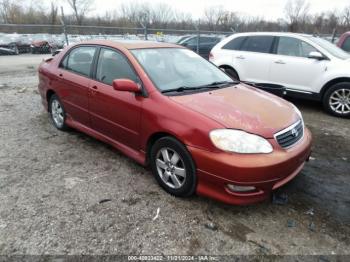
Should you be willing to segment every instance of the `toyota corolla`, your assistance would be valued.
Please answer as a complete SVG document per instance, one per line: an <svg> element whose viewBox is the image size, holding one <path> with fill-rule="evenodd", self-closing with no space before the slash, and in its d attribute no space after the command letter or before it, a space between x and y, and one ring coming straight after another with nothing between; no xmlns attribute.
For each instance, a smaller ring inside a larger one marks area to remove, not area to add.
<svg viewBox="0 0 350 262"><path fill-rule="evenodd" d="M42 62L39 68L39 89L44 107L48 110L54 126L60 130L73 128L110 144L142 165L149 165L159 185L172 195L184 197L195 193L231 204L249 204L268 199L272 191L287 183L299 173L310 156L312 139L309 130L305 127L300 111L290 103L273 95L231 79L226 73L188 49L171 44L136 41L132 42L92 41L68 47L56 56Z"/></svg>

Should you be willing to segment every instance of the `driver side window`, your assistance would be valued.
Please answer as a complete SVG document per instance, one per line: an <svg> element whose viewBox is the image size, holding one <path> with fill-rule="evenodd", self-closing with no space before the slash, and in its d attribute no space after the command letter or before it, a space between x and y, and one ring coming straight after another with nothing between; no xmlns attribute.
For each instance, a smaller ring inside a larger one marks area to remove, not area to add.
<svg viewBox="0 0 350 262"><path fill-rule="evenodd" d="M303 57L307 58L311 52L317 51L317 49L316 49L309 44L301 40L295 38L289 37L281 37L280 36L277 50L277 54L281 55L299 57Z"/></svg>
<svg viewBox="0 0 350 262"><path fill-rule="evenodd" d="M123 55L116 51L110 50L112 49L101 48L98 61L97 67L96 78L97 80L106 84L112 85L114 79L129 79L136 82L139 82L137 76L126 59Z"/></svg>

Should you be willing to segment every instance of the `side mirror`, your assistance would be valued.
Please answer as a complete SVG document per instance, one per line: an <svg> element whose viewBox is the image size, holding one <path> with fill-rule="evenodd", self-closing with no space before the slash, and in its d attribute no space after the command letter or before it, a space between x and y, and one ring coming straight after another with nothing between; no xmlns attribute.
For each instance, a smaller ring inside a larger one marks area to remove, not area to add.
<svg viewBox="0 0 350 262"><path fill-rule="evenodd" d="M115 79L113 82L113 86L114 90L122 91L126 91L135 93L139 93L141 92L141 88L138 84L131 80L127 79Z"/></svg>
<svg viewBox="0 0 350 262"><path fill-rule="evenodd" d="M319 60L323 60L326 58L321 53L317 51L312 51L314 52L310 52L308 56L308 58L313 59Z"/></svg>

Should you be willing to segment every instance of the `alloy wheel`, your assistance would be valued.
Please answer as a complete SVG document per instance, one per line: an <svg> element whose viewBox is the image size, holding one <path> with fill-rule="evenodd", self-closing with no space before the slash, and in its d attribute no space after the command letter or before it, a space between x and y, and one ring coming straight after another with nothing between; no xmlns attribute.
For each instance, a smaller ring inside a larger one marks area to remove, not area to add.
<svg viewBox="0 0 350 262"><path fill-rule="evenodd" d="M161 148L158 152L156 156L156 165L159 176L165 184L171 188L175 189L179 189L184 185L186 178L186 169L183 161L178 153L173 150L169 148Z"/></svg>
<svg viewBox="0 0 350 262"><path fill-rule="evenodd" d="M339 114L349 114L350 112L350 89L343 89L345 88L336 90L330 95L329 100L329 104L331 109L335 112Z"/></svg>
<svg viewBox="0 0 350 262"><path fill-rule="evenodd" d="M62 107L60 103L57 99L54 99L51 104L51 110L52 118L56 125L56 126L61 127L63 126L64 122L64 112Z"/></svg>

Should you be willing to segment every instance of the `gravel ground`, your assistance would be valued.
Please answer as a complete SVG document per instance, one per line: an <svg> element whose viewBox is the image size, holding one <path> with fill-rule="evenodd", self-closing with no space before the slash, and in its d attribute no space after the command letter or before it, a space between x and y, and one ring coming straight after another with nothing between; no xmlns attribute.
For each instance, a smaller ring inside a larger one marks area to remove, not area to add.
<svg viewBox="0 0 350 262"><path fill-rule="evenodd" d="M25 254L184 254L210 254L214 255L249 254L305 255L310 254L328 255L337 254L350 254L350 129L349 120L335 118L325 114L318 103L296 101L304 116L306 125L311 129L314 137L313 155L299 176L279 191L279 195L288 195L288 202L280 205L269 201L248 207L229 206L206 198L195 196L185 199L174 198L163 191L157 184L150 171L137 164L109 146L76 131L60 132L51 125L47 114L42 107L37 89L37 79L36 68L43 56L22 55L0 58L0 255ZM158 207L160 215L154 220Z"/></svg>

